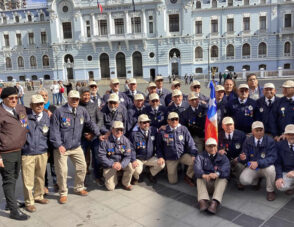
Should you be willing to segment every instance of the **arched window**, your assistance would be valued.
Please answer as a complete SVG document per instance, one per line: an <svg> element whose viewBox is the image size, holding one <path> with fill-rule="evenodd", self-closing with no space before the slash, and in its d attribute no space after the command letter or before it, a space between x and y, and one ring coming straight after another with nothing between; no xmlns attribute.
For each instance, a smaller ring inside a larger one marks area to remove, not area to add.
<svg viewBox="0 0 294 227"><path fill-rule="evenodd" d="M19 16L15 16L15 22L18 23L19 23Z"/></svg>
<svg viewBox="0 0 294 227"><path fill-rule="evenodd" d="M246 69L246 71L250 71L250 65L244 65L243 64L242 69Z"/></svg>
<svg viewBox="0 0 294 227"><path fill-rule="evenodd" d="M291 45L290 42L285 42L284 47L284 54L285 56L289 56L290 54L291 49Z"/></svg>
<svg viewBox="0 0 294 227"><path fill-rule="evenodd" d="M7 81L12 81L13 79L13 77L12 76L8 76L7 79Z"/></svg>
<svg viewBox="0 0 294 227"><path fill-rule="evenodd" d="M198 59L202 59L203 57L203 51L201 47L199 45L197 48L196 46L195 53L195 58Z"/></svg>
<svg viewBox="0 0 294 227"><path fill-rule="evenodd" d="M231 44L229 44L226 48L226 56L229 57L234 57L234 46Z"/></svg>
<svg viewBox="0 0 294 227"><path fill-rule="evenodd" d="M267 47L265 43L263 42L262 41L259 45L258 50L258 55L266 55L267 49Z"/></svg>
<svg viewBox="0 0 294 227"><path fill-rule="evenodd" d="M38 77L35 75L33 75L31 76L32 80L38 80Z"/></svg>
<svg viewBox="0 0 294 227"><path fill-rule="evenodd" d="M199 67L200 68L196 68L195 71L197 73L203 73L203 69Z"/></svg>
<svg viewBox="0 0 294 227"><path fill-rule="evenodd" d="M234 72L234 66L228 66L226 69L231 72Z"/></svg>
<svg viewBox="0 0 294 227"><path fill-rule="evenodd" d="M18 66L19 68L23 68L24 66L24 62L23 57L19 56L21 57L18 57Z"/></svg>
<svg viewBox="0 0 294 227"><path fill-rule="evenodd" d="M290 63L286 63L285 65L284 63L284 69L290 69L291 67Z"/></svg>
<svg viewBox="0 0 294 227"><path fill-rule="evenodd" d="M218 57L218 47L214 45L214 46L211 47L211 57L216 58Z"/></svg>
<svg viewBox="0 0 294 227"><path fill-rule="evenodd" d="M261 64L260 66L259 64L259 71L262 67L265 71L266 69L266 65L265 64Z"/></svg>
<svg viewBox="0 0 294 227"><path fill-rule="evenodd" d="M48 67L49 65L49 57L46 55L44 55L42 59L43 63L43 65L44 67Z"/></svg>
<svg viewBox="0 0 294 227"><path fill-rule="evenodd" d="M46 80L50 80L50 75L44 75L44 79Z"/></svg>
<svg viewBox="0 0 294 227"><path fill-rule="evenodd" d="M196 3L196 7L197 9L201 9L201 1L197 1Z"/></svg>
<svg viewBox="0 0 294 227"><path fill-rule="evenodd" d="M41 13L40 16L40 21L45 21L45 17L43 13Z"/></svg>
<svg viewBox="0 0 294 227"><path fill-rule="evenodd" d="M31 56L30 59L30 66L33 68L35 68L37 65L35 56Z"/></svg>
<svg viewBox="0 0 294 227"><path fill-rule="evenodd" d="M11 69L12 68L12 64L11 59L10 57L6 57L6 67L7 69Z"/></svg>
<svg viewBox="0 0 294 227"><path fill-rule="evenodd" d="M250 55L250 45L248 43L244 43L246 44L243 44L242 49L242 56L245 57L249 57Z"/></svg>
<svg viewBox="0 0 294 227"><path fill-rule="evenodd" d="M28 22L31 22L32 20L32 16L30 15L28 15Z"/></svg>

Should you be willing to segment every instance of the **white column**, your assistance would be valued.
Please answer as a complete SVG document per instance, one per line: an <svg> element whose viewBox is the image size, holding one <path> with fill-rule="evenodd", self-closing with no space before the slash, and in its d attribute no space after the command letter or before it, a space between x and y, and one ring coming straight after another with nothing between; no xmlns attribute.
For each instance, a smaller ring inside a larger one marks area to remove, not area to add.
<svg viewBox="0 0 294 227"><path fill-rule="evenodd" d="M260 68L260 77L263 78L264 78L264 68Z"/></svg>
<svg viewBox="0 0 294 227"><path fill-rule="evenodd" d="M84 21L81 14L78 15L79 18L78 18L80 22L81 37L84 38L85 36Z"/></svg>
<svg viewBox="0 0 294 227"><path fill-rule="evenodd" d="M147 23L145 10L143 8L142 13L142 22L143 32L142 30L143 35L146 35L147 33Z"/></svg>
<svg viewBox="0 0 294 227"><path fill-rule="evenodd" d="M108 16L108 34L110 35L114 34L114 24L112 20L111 14L109 11Z"/></svg>
<svg viewBox="0 0 294 227"><path fill-rule="evenodd" d="M282 67L278 67L278 77L282 77L283 75L283 68Z"/></svg>
<svg viewBox="0 0 294 227"><path fill-rule="evenodd" d="M98 28L96 19L94 14L91 14L92 24L93 37L94 36L98 36Z"/></svg>
<svg viewBox="0 0 294 227"><path fill-rule="evenodd" d="M167 29L167 17L166 8L164 8L163 13L163 21L162 21L164 28L164 32L166 35Z"/></svg>
<svg viewBox="0 0 294 227"><path fill-rule="evenodd" d="M131 25L129 17L128 11L125 11L125 24L124 29L125 27L125 33L127 34L131 33L131 28L130 30L131 26Z"/></svg>
<svg viewBox="0 0 294 227"><path fill-rule="evenodd" d="M244 79L245 81L246 77L246 69L243 68L242 71L242 79Z"/></svg>

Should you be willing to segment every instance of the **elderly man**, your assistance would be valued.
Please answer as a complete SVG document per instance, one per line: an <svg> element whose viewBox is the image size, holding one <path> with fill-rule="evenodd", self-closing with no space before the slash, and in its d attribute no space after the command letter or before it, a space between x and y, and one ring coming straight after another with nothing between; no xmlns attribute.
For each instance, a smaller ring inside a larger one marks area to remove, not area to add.
<svg viewBox="0 0 294 227"><path fill-rule="evenodd" d="M238 99L235 99L230 102L228 102L227 107L227 115L230 116L234 119L235 124L235 128L240 130L246 133L250 133L251 131L251 126L255 119L255 115L257 110L256 105L256 101L248 97L249 95L249 88L247 84L240 84L238 88Z"/></svg>
<svg viewBox="0 0 294 227"><path fill-rule="evenodd" d="M203 152L204 142L204 134L205 122L207 111L207 105L200 104L199 95L199 93L191 92L188 97L189 103L190 106L183 112L180 120L181 124L182 124L187 127L197 147L199 152Z"/></svg>
<svg viewBox="0 0 294 227"><path fill-rule="evenodd" d="M293 194L294 190L294 124L290 124L286 126L284 134L285 136L285 140L281 140L281 141L277 143L278 158L275 164L276 170L276 181L275 183L278 190L287 192L285 193L288 194Z"/></svg>
<svg viewBox="0 0 294 227"><path fill-rule="evenodd" d="M158 93L157 92L156 84L154 82L150 82L147 87L148 94L147 95L145 100L145 104L146 106L149 105L149 96L154 93ZM164 98L161 97L160 100L161 105L165 105L165 101Z"/></svg>
<svg viewBox="0 0 294 227"><path fill-rule="evenodd" d="M129 81L128 85L129 89L128 90L124 92L128 97L130 101L129 104L128 108L132 107L135 95L138 94L142 94L144 96L143 92L137 91L137 82L135 78L130 78Z"/></svg>
<svg viewBox="0 0 294 227"><path fill-rule="evenodd" d="M150 125L155 127L159 129L161 126L166 124L166 116L167 110L165 106L159 105L161 104L159 96L157 93L152 93L149 97L149 103L150 105L145 108L143 112L145 114L151 119L151 121Z"/></svg>
<svg viewBox="0 0 294 227"><path fill-rule="evenodd" d="M244 186L239 182L239 178L241 173L244 169L246 167L242 163L238 162L238 158L240 154L242 151L242 147L244 142L246 138L246 134L243 132L236 129L235 130L233 118L229 117L225 117L222 121L222 127L223 131L220 132L218 138L218 143L219 153L223 155L226 155L230 161L231 165L231 171L232 175L236 178L237 183L237 187L239 190L243 190Z"/></svg>
<svg viewBox="0 0 294 227"><path fill-rule="evenodd" d="M163 87L163 77L161 76L156 76L155 81L157 94L158 94L161 101L162 101L161 104L164 105L165 105L165 98L170 92L170 91L164 88Z"/></svg>
<svg viewBox="0 0 294 227"><path fill-rule="evenodd" d="M230 175L230 163L228 159L225 155L222 155L217 152L217 144L216 140L212 138L208 138L205 143L205 151L197 156L194 166L195 176L197 180L198 202L200 211L207 211L212 214L216 213L218 205L222 202L222 198L227 184L228 179ZM213 194L210 204L207 202L210 201L209 193Z"/></svg>
<svg viewBox="0 0 294 227"><path fill-rule="evenodd" d="M0 106L0 172L2 177L3 185L3 189L7 204L8 208L10 211L10 218L18 220L27 220L29 217L20 210L19 210L15 196L15 191L16 183L19 173L21 165L21 149L26 142L27 126L28 122L25 108L21 105L17 105L18 99L18 91L13 87L7 87L2 90L1 97L3 101Z"/></svg>
<svg viewBox="0 0 294 227"><path fill-rule="evenodd" d="M50 141L55 149L54 154L54 160L60 197L59 199L59 203L63 204L67 202L67 196L68 192L67 183L67 177L68 173L67 160L69 156L75 168L75 177L74 190L76 194L83 196L89 195L84 186L84 181L86 174L86 169L87 167L83 151L81 147L81 142L82 134L84 130L84 126L88 128L96 136L100 136L100 131L96 124L92 122L88 113L84 107L79 106L80 95L78 91L72 90L68 96L68 103L64 105L55 111L51 119L50 130Z"/></svg>
<svg viewBox="0 0 294 227"><path fill-rule="evenodd" d="M191 84L190 87L190 91L199 94L199 99L202 104L207 104L209 102L209 98L204 95L200 92L201 88L201 85L199 81L198 80L194 80Z"/></svg>
<svg viewBox="0 0 294 227"><path fill-rule="evenodd" d="M167 113L174 112L178 113L179 115L180 116L189 106L188 102L184 101L183 100L183 95L181 91L177 89L174 89L172 93L172 101L168 107L167 108Z"/></svg>
<svg viewBox="0 0 294 227"><path fill-rule="evenodd" d="M257 100L256 105L257 103L256 120L261 121L262 121L265 127L265 133L272 135L274 137L278 136L277 127L275 122L274 113L274 105L279 102L280 98L276 96L276 92L275 85L272 83L267 83L264 85L263 92L264 96L263 96Z"/></svg>
<svg viewBox="0 0 294 227"><path fill-rule="evenodd" d="M238 160L242 163L248 165L242 172L240 176L240 183L243 185L255 185L257 190L259 187L259 177L266 177L266 182L267 200L271 201L275 200L275 194L274 189L275 179L276 173L274 164L277 158L277 152L275 142L271 137L264 134L264 127L263 123L259 121L255 121L252 125L252 134L254 135L246 139L243 145L242 152L239 156Z"/></svg>
<svg viewBox="0 0 294 227"><path fill-rule="evenodd" d="M129 191L133 189L130 183L133 175L134 171L130 162L131 158L131 145L129 140L123 135L124 127L123 123L120 121L114 121L111 130L111 134L108 139L101 142L99 146L98 155L98 161L102 164L103 168L103 175L105 179L105 185L108 191L113 191L118 183L118 172L123 171L122 184L124 189Z"/></svg>
<svg viewBox="0 0 294 227"><path fill-rule="evenodd" d="M197 154L197 149L190 133L187 128L179 123L179 116L176 112L171 112L168 116L168 124L164 129L159 131L157 141L156 152L159 159L157 164L162 165L166 163L168 176L168 180L170 184L176 184L178 181L178 177L177 168L179 163L183 164L188 166L186 174L184 179L189 185L193 186L194 184L193 178L194 174L193 167L193 163Z"/></svg>
<svg viewBox="0 0 294 227"><path fill-rule="evenodd" d="M101 97L98 92L98 87L96 82L94 81L90 81L88 87L89 85L91 97L91 102L95 103L97 107L101 109L104 104L104 103Z"/></svg>
<svg viewBox="0 0 294 227"><path fill-rule="evenodd" d="M172 91L176 89L180 90L181 86L181 85L180 81L175 80L173 81L172 81L171 85L171 89ZM169 106L169 105L172 101L172 93L169 93L165 98L165 105L168 106Z"/></svg>
<svg viewBox="0 0 294 227"><path fill-rule="evenodd" d="M263 91L262 87L259 86L256 74L252 73L247 76L247 83L249 87L249 97L254 100L256 100L262 97L263 95Z"/></svg>
<svg viewBox="0 0 294 227"><path fill-rule="evenodd" d="M36 210L35 203L46 204L50 201L44 198L44 184L45 172L47 164L48 155L47 153L48 149L49 131L50 123L50 119L48 115L44 110L44 100L41 95L37 94L32 96L30 105L31 109L28 115L28 127L27 140L25 144L22 149L22 173L24 189L25 209L30 212L35 212Z"/></svg>
<svg viewBox="0 0 294 227"><path fill-rule="evenodd" d="M156 176L165 166L165 164L159 165L157 157L154 156L156 147L157 129L154 127L150 126L150 120L148 116L144 114L141 114L138 119L138 124L134 128L131 133L130 138L132 145L132 156L131 158L132 166L135 170L134 175L133 174L134 179L132 183L136 184L137 183L145 165L148 169L147 176L151 183L156 183Z"/></svg>

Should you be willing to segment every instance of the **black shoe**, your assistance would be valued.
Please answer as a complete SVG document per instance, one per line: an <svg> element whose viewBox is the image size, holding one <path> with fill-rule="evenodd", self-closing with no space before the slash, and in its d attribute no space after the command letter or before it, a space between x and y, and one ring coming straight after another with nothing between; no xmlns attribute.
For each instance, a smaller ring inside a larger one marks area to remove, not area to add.
<svg viewBox="0 0 294 227"><path fill-rule="evenodd" d="M156 184L157 182L156 176L153 176L149 171L147 174L148 179L151 183Z"/></svg>
<svg viewBox="0 0 294 227"><path fill-rule="evenodd" d="M17 204L18 208L24 208L25 207L25 203L23 202L17 201ZM6 202L5 211L9 211L9 208L7 203Z"/></svg>
<svg viewBox="0 0 294 227"><path fill-rule="evenodd" d="M139 183L139 179L136 179L133 177L132 176L131 185L137 185Z"/></svg>
<svg viewBox="0 0 294 227"><path fill-rule="evenodd" d="M20 210L18 208L17 210L11 211L9 216L11 219L20 220L27 220L31 217L27 215Z"/></svg>

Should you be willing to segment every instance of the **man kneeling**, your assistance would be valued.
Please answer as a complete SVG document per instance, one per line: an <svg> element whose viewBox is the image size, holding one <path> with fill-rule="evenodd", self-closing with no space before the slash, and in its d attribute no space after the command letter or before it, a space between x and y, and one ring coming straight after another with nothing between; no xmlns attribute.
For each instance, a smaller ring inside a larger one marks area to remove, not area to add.
<svg viewBox="0 0 294 227"><path fill-rule="evenodd" d="M107 140L102 141L99 146L98 155L98 161L102 164L103 168L103 175L105 179L105 184L106 188L110 191L114 190L118 182L118 175L117 177L119 171L123 170L122 184L125 190L130 190L133 188L130 184L131 180L134 170L130 162L131 158L131 147L130 142L123 134L124 127L122 121L114 121L112 126L111 133Z"/></svg>

